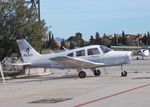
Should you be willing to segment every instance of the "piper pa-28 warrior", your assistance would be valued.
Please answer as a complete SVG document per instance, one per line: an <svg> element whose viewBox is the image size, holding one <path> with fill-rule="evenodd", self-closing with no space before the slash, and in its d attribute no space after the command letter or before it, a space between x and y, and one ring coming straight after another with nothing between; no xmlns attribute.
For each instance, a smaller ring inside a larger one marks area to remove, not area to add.
<svg viewBox="0 0 150 107"><path fill-rule="evenodd" d="M81 78L85 78L86 76L85 68L86 69L91 69L93 72L95 76L99 76L101 73L102 72L98 69L96 68L104 67L120 65L126 64L130 63L130 62L132 58L132 51L115 51L107 47L100 45L93 45L75 49L69 50L64 51L64 52L48 54L40 54L33 49L31 45L24 39L19 39L21 40L17 40L18 45L24 62L21 64L19 65L27 65L31 67L44 68L51 68L70 69L77 69L78 75ZM127 72L122 70L121 76L127 76Z"/></svg>

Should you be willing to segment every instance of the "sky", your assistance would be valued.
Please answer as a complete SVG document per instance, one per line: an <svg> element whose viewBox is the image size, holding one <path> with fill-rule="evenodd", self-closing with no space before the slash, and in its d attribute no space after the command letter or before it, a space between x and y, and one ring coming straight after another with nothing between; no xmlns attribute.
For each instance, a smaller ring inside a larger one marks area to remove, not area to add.
<svg viewBox="0 0 150 107"><path fill-rule="evenodd" d="M105 33L108 34L112 34L114 33L121 34L124 29L125 33L134 34L141 33L145 33L150 30L150 0L40 0L41 4L41 18L45 20L47 25L49 29L49 31L52 31L55 37L59 37L67 39L68 37L73 36L78 32L82 32L83 38L88 39L89 39L91 35L95 35L96 32L99 32L101 36Z"/></svg>

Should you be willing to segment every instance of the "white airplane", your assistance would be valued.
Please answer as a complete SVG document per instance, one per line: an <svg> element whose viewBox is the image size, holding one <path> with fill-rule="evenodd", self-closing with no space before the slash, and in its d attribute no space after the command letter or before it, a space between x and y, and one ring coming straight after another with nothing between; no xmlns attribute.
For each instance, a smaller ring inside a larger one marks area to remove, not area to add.
<svg viewBox="0 0 150 107"><path fill-rule="evenodd" d="M12 65L27 65L31 67L44 68L51 68L70 69L77 69L78 75L81 78L85 78L86 76L85 68L86 69L91 69L93 72L95 76L99 76L101 73L102 72L98 69L96 68L103 67L114 66L121 65L122 70L121 75L122 77L127 76L127 72L125 71L123 71L123 69L122 65L125 64L129 64L132 59L132 51L115 51L107 47L100 45L93 45L75 49L69 50L62 52L58 53L46 54L40 54L34 50L30 44L24 39L19 39L21 40L17 40L18 45L23 59L24 63L17 64L17 63Z"/></svg>
<svg viewBox="0 0 150 107"><path fill-rule="evenodd" d="M112 49L136 49L140 51L138 51L134 54L142 57L143 60L145 58L143 57L148 57L150 55L149 48L149 47L144 48L140 46L111 46ZM140 57L137 57L137 61L139 58Z"/></svg>

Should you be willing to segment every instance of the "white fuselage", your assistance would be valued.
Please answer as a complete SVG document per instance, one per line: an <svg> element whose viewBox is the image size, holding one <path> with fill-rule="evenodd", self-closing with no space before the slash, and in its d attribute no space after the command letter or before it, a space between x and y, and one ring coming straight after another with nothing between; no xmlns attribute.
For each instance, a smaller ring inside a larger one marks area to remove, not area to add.
<svg viewBox="0 0 150 107"><path fill-rule="evenodd" d="M73 66L71 66L63 64L57 63L53 61L49 60L54 57L64 56L68 56L70 53L74 55L71 57L76 57L82 59L83 59L97 63L104 63L104 67L111 66L121 65L130 63L130 62L132 58L132 52L130 51L119 51L109 50L108 52L104 53L99 45L91 45L93 46L89 46L81 48L70 50L64 52L51 54L47 54L39 55L39 56L29 60L29 63L32 63L31 67L54 68L63 68L61 69L70 68L76 68ZM99 54L92 55L88 55L88 50L90 49L94 49L92 48L97 48L99 52ZM85 54L82 56L77 56L77 52L83 50L84 50ZM85 69L89 68L87 67L83 68Z"/></svg>
<svg viewBox="0 0 150 107"><path fill-rule="evenodd" d="M148 57L150 55L149 50L150 49L141 49L140 52L141 52L141 56L144 57Z"/></svg>

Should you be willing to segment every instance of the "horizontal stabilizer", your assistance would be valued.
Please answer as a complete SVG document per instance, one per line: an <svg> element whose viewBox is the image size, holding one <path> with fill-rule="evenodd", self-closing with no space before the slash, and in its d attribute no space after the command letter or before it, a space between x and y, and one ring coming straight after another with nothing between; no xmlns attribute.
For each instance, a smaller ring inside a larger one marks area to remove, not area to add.
<svg viewBox="0 0 150 107"><path fill-rule="evenodd" d="M63 46L61 47L66 51L70 51L68 49Z"/></svg>
<svg viewBox="0 0 150 107"><path fill-rule="evenodd" d="M31 65L31 63L11 63L8 65L20 66Z"/></svg>

